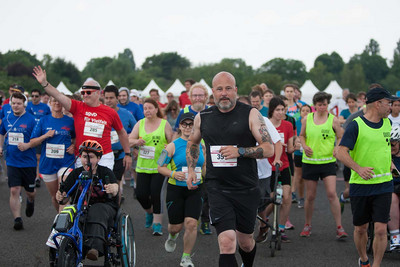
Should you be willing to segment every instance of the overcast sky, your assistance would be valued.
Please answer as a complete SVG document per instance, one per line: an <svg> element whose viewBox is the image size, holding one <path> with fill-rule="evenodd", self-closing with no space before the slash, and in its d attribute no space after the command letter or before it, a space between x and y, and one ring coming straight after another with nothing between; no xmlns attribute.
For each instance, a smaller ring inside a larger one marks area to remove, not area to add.
<svg viewBox="0 0 400 267"><path fill-rule="evenodd" d="M177 52L191 61L193 65L218 62L223 58L242 58L247 64L257 68L269 60L278 57L302 60L309 70L317 56L323 53L338 52L346 62L356 53L361 53L372 37L380 44L381 55L391 61L396 44L400 39L400 0L352 0L321 1L317 0L290 0L270 1L266 0L228 1L213 0L191 1L171 0L167 1L105 0L0 0L0 52L4 53L9 50L24 49L42 59L43 54L49 54L54 57L61 57L76 64L81 71L91 58L107 56L113 57L126 48L130 48L134 54L136 65L140 67L146 57L163 52Z"/></svg>

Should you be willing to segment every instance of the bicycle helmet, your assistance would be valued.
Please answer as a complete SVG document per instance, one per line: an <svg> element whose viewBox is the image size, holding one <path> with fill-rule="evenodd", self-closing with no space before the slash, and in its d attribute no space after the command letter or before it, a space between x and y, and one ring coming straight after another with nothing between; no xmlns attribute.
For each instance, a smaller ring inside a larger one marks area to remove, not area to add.
<svg viewBox="0 0 400 267"><path fill-rule="evenodd" d="M81 155L83 151L90 152L92 152L97 155L95 156L101 157L103 154L103 149L102 147L97 141L93 140L85 140L79 147L79 154Z"/></svg>
<svg viewBox="0 0 400 267"><path fill-rule="evenodd" d="M395 123L392 127L391 134L391 136L390 140L393 141L400 141L400 125L396 124Z"/></svg>

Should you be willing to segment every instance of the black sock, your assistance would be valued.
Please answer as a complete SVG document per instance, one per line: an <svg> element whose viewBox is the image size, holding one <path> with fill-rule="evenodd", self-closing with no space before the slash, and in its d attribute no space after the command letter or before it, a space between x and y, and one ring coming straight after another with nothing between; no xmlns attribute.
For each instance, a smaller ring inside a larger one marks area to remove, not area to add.
<svg viewBox="0 0 400 267"><path fill-rule="evenodd" d="M235 256L235 254L220 254L219 261L219 267L237 267L237 262Z"/></svg>
<svg viewBox="0 0 400 267"><path fill-rule="evenodd" d="M253 250L249 252L246 252L239 247L239 254L241 255L242 259L242 260L244 267L249 267L253 266L254 259L256 254L256 245L255 243Z"/></svg>

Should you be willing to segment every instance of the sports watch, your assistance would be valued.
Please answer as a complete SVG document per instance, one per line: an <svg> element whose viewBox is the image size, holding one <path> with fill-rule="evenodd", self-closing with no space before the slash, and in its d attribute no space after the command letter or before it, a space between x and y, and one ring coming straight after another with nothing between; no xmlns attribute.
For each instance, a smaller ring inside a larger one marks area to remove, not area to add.
<svg viewBox="0 0 400 267"><path fill-rule="evenodd" d="M239 158L243 158L245 153L245 148L244 147L240 147L238 148Z"/></svg>

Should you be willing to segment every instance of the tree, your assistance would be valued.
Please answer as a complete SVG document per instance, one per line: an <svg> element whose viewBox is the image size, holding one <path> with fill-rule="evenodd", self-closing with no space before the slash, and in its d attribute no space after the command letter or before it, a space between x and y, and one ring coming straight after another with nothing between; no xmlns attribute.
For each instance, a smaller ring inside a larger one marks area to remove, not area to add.
<svg viewBox="0 0 400 267"><path fill-rule="evenodd" d="M190 67L191 65L190 61L184 57L180 56L177 52L172 52L164 53L163 53L149 57L147 57L145 61L142 65L142 69L153 75L153 76L163 78L170 81L176 77L172 77L173 70L184 70Z"/></svg>
<svg viewBox="0 0 400 267"><path fill-rule="evenodd" d="M315 66L311 69L309 73L309 77L314 84L318 89L322 91L323 90L329 85L330 81L334 80L335 79L333 74L327 71L327 66L321 62L317 61Z"/></svg>
<svg viewBox="0 0 400 267"><path fill-rule="evenodd" d="M267 73L280 75L284 81L289 82L296 82L300 84L304 83L307 77L307 73L305 64L301 61L291 59L275 58L263 64L257 72L259 73L263 72L267 72Z"/></svg>
<svg viewBox="0 0 400 267"><path fill-rule="evenodd" d="M345 65L341 74L341 85L346 88L349 88L351 92L354 92L367 91L368 87L367 82L366 84L364 72L362 65L359 63L355 63L357 64L347 64Z"/></svg>
<svg viewBox="0 0 400 267"><path fill-rule="evenodd" d="M395 77L400 78L400 39L397 43L397 45L394 51L393 61L392 62L392 66L390 70L390 74L394 75ZM398 84L397 87L400 87L400 84Z"/></svg>
<svg viewBox="0 0 400 267"><path fill-rule="evenodd" d="M325 54L323 54L317 57L314 62L314 67L316 66L317 62L319 62L323 63L326 67L326 71L333 74L335 77L335 79L338 79L342 70L344 66L344 62L340 55L336 52L332 52L331 55Z"/></svg>
<svg viewBox="0 0 400 267"><path fill-rule="evenodd" d="M378 42L373 39L371 39L370 42L365 48L364 52L371 56L375 55L379 55L380 53L380 48Z"/></svg>

